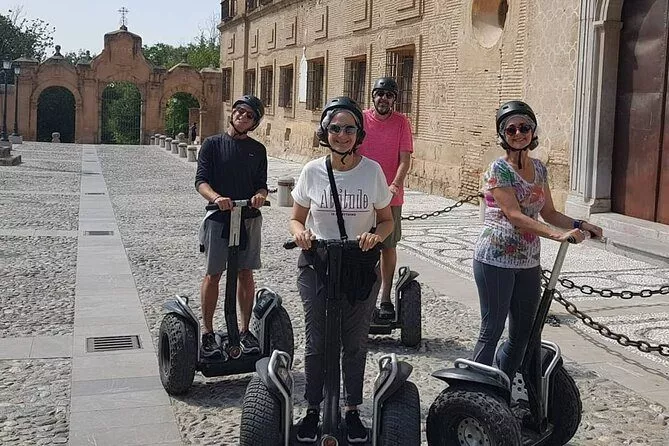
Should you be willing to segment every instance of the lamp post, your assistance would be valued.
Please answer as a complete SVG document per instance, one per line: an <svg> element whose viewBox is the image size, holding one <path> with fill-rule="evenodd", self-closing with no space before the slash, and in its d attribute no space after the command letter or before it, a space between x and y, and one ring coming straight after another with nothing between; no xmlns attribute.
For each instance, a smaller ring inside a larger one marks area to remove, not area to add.
<svg viewBox="0 0 669 446"><path fill-rule="evenodd" d="M7 117L7 76L12 64L11 60L2 60L2 70L4 77L4 88L3 111L3 121L2 132L0 136L0 141L8 142L7 133L7 123L6 125Z"/></svg>
<svg viewBox="0 0 669 446"><path fill-rule="evenodd" d="M15 64L14 69L14 83L15 87L14 89L15 101L15 105L14 109L15 113L14 120L14 127L12 135L14 138L18 138L19 134L18 127L18 77L20 74L20 66Z"/></svg>

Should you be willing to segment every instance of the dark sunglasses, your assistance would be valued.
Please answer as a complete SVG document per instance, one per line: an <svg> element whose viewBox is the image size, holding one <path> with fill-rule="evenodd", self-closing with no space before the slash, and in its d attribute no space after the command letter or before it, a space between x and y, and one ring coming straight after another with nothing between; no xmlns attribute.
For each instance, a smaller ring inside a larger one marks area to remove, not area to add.
<svg viewBox="0 0 669 446"><path fill-rule="evenodd" d="M346 135L351 135L355 134L358 130L359 129L355 126L351 125L342 126L336 124L332 124L328 125L327 130L330 134L340 134L343 130Z"/></svg>
<svg viewBox="0 0 669 446"><path fill-rule="evenodd" d="M396 96L394 92L381 90L377 90L374 95L380 98L381 98L385 96L388 99L394 99Z"/></svg>
<svg viewBox="0 0 669 446"><path fill-rule="evenodd" d="M238 113L241 117L247 117L248 119L255 120L255 113L251 111L248 111L242 108L237 107L234 111Z"/></svg>
<svg viewBox="0 0 669 446"><path fill-rule="evenodd" d="M526 134L532 131L532 127L527 124L523 124L518 127L514 126L516 125L511 125L505 128L505 132L508 136L512 136L519 132L522 134Z"/></svg>

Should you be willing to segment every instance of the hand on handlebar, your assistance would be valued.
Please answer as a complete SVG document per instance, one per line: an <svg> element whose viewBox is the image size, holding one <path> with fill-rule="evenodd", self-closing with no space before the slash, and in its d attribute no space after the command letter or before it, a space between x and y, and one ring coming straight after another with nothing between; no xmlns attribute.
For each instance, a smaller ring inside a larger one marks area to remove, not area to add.
<svg viewBox="0 0 669 446"><path fill-rule="evenodd" d="M586 237L585 231L578 229L573 229L568 231L567 231L558 235L557 241L562 242L568 241L570 243L576 244L580 243L584 241Z"/></svg>
<svg viewBox="0 0 669 446"><path fill-rule="evenodd" d="M581 225L581 229L585 231L588 231L592 237L593 238L597 239L601 239L603 235L603 231L601 227L595 225L588 222L583 222Z"/></svg>
<svg viewBox="0 0 669 446"><path fill-rule="evenodd" d="M381 237L375 233L364 232L358 236L359 244L361 251L367 251L375 246L382 241Z"/></svg>
<svg viewBox="0 0 669 446"><path fill-rule="evenodd" d="M262 207L264 205L266 197L264 195L257 193L259 194L256 194L250 199L252 207L258 209Z"/></svg>
<svg viewBox="0 0 669 446"><path fill-rule="evenodd" d="M311 248L311 241L317 238L312 233L310 229L303 230L304 231L294 234L294 241L297 246L303 250L307 250Z"/></svg>
<svg viewBox="0 0 669 446"><path fill-rule="evenodd" d="M214 203L218 205L219 209L223 211L232 209L233 205L231 198L219 196L214 201Z"/></svg>

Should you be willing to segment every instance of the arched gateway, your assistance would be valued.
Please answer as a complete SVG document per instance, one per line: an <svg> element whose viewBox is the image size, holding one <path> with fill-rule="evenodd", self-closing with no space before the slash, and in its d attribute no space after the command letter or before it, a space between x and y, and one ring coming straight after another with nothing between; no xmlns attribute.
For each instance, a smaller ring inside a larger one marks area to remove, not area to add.
<svg viewBox="0 0 669 446"><path fill-rule="evenodd" d="M147 143L150 135L166 132L165 117L169 99L177 92L186 92L193 96L199 105L199 133L204 137L220 132L221 126L221 112L222 82L220 69L207 68L198 71L187 64L181 63L170 69L155 67L143 57L141 37L128 31L123 25L119 30L104 35L104 48L101 54L92 59L78 61L75 66L63 57L58 46L54 55L41 64L34 60L22 58L15 61L22 67L19 79L19 133L24 135L26 140L44 140L47 130L71 135L72 142L83 143ZM44 101L55 92L70 92L68 107L68 122L60 123L56 120ZM132 100L132 110L121 107L115 98L121 94L127 94Z"/></svg>

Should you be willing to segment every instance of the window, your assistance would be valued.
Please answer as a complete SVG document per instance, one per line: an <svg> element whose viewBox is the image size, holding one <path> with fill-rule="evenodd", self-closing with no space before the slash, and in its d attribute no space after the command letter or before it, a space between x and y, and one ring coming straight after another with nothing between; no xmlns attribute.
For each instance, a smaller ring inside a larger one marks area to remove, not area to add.
<svg viewBox="0 0 669 446"><path fill-rule="evenodd" d="M409 46L387 51L386 58L386 76L394 77L397 82L399 90L395 105L396 110L410 116L412 111L413 70L414 64L414 55L415 51L413 46Z"/></svg>
<svg viewBox="0 0 669 446"><path fill-rule="evenodd" d="M288 65L286 66L280 67L279 105L281 107L292 108L293 98L293 65Z"/></svg>
<svg viewBox="0 0 669 446"><path fill-rule="evenodd" d="M245 71L244 78L244 94L255 95L256 85L256 69L250 69Z"/></svg>
<svg viewBox="0 0 669 446"><path fill-rule="evenodd" d="M317 110L321 109L324 101L323 96L324 73L325 71L324 58L310 60L308 61L307 70L307 86L306 109L313 110Z"/></svg>
<svg viewBox="0 0 669 446"><path fill-rule="evenodd" d="M272 104L273 88L273 66L268 66L261 68L260 73L261 78L260 81L260 98L266 108Z"/></svg>
<svg viewBox="0 0 669 446"><path fill-rule="evenodd" d="M344 88L344 94L353 99L362 107L364 106L365 92L366 66L366 60L365 56L345 59Z"/></svg>
<svg viewBox="0 0 669 446"><path fill-rule="evenodd" d="M231 88L232 72L231 68L222 68L222 101L227 102L231 100Z"/></svg>
<svg viewBox="0 0 669 446"><path fill-rule="evenodd" d="M258 5L258 1L256 0L246 0L246 11L249 12L255 9Z"/></svg>
<svg viewBox="0 0 669 446"><path fill-rule="evenodd" d="M221 3L221 21L225 22L227 20L231 18L230 0L222 0Z"/></svg>

